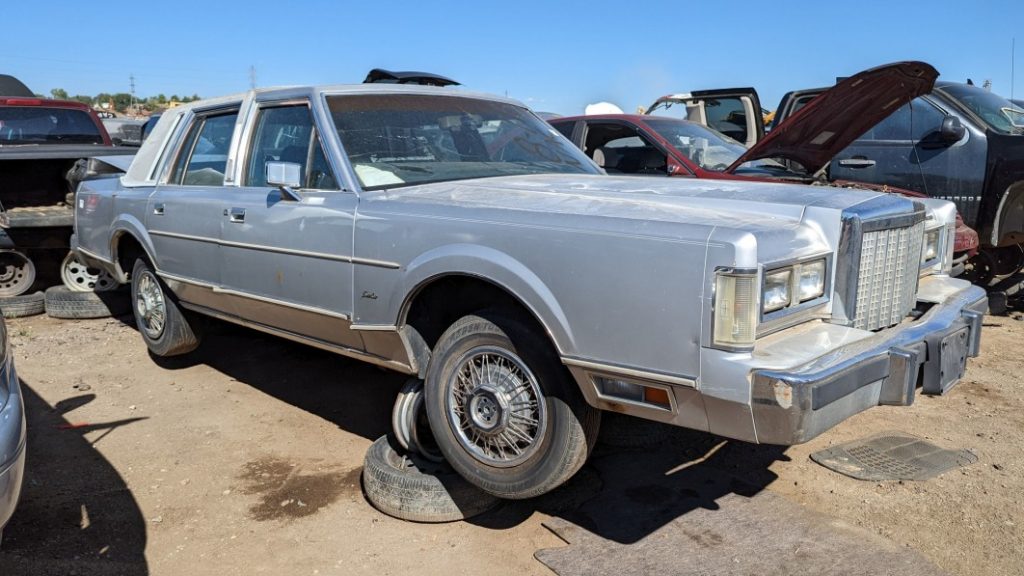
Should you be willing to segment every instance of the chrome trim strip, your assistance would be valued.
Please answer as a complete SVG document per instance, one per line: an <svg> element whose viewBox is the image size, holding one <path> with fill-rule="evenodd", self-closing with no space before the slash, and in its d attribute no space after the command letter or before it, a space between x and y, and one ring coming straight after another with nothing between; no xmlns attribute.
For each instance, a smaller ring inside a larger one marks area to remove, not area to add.
<svg viewBox="0 0 1024 576"><path fill-rule="evenodd" d="M150 230L151 235L216 244L221 246L238 248L291 255L379 267L390 269L400 269L401 267L399 263L349 256L345 256L319 252L308 251L245 243L158 230Z"/></svg>
<svg viewBox="0 0 1024 576"><path fill-rule="evenodd" d="M175 275L158 270L157 274L164 279L188 284L210 290L215 293L241 297L248 299L309 312L340 319L350 322L350 316L346 314L332 311L317 307L285 301L269 297L252 294L226 288L185 277Z"/></svg>
<svg viewBox="0 0 1024 576"><path fill-rule="evenodd" d="M620 375L656 383L667 383L696 389L697 384L695 380L677 376L609 364L600 363L572 357L562 356L561 361L566 365L573 366L609 375ZM614 398L617 403L622 399Z"/></svg>
<svg viewBox="0 0 1024 576"><path fill-rule="evenodd" d="M376 331L397 332L399 327L392 325L358 325L354 324L350 326L350 330L363 331Z"/></svg>
<svg viewBox="0 0 1024 576"><path fill-rule="evenodd" d="M87 249L78 246L77 251L89 257L104 263L109 264L113 264L113 261L107 258L101 256Z"/></svg>
<svg viewBox="0 0 1024 576"><path fill-rule="evenodd" d="M267 325L251 321L210 308L182 301L181 304L188 309L216 318L301 343L387 368L406 374L415 374L416 370L406 364L376 356L354 349L331 343Z"/></svg>

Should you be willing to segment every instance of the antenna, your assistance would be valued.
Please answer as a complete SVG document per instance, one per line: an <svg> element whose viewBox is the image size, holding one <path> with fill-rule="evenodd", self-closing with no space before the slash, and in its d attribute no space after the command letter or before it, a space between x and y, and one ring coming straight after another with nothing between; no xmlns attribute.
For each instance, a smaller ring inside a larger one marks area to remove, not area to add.
<svg viewBox="0 0 1024 576"><path fill-rule="evenodd" d="M1011 83L1010 100L1014 99L1014 90L1015 80L1014 76L1015 70L1015 37L1013 37L1011 43Z"/></svg>
<svg viewBox="0 0 1024 576"><path fill-rule="evenodd" d="M256 69L254 65L250 65L249 71L250 89L255 91L256 85Z"/></svg>

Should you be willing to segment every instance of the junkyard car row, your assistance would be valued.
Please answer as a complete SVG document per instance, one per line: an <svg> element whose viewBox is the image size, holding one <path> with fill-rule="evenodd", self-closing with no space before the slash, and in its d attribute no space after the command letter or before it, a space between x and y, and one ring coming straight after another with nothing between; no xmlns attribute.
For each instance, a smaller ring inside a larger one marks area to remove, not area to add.
<svg viewBox="0 0 1024 576"><path fill-rule="evenodd" d="M205 316L232 322L408 374L412 382L403 414L421 406L436 453L468 482L495 497L521 499L544 494L564 483L585 463L606 410L752 442L787 445L805 442L873 405L912 405L916 392L943 394L962 378L968 357L978 355L987 292L956 276L980 245L990 248L1017 246L1023 197L1005 169L1021 159L990 158L985 200L956 203L962 192L828 169L833 158L843 158L895 109L930 101L938 72L925 63L906 62L863 72L805 104L765 136L756 95L717 91L664 97L649 112L686 108L685 119L632 114L542 119L516 100L451 89L451 79L386 73L368 84L262 89L170 108L144 130L144 141L123 175L110 167L126 164L102 155L111 142L93 113L24 96L0 99L0 155L54 162L60 181L76 159L101 157L78 166L76 193L42 212L59 236L75 215L65 274L72 263L129 287L137 328L156 356L186 355L201 343ZM0 397L0 528L17 499L24 454L24 415L5 337ZM924 132L939 134L934 154L1003 138L982 127L973 108L949 113ZM55 132L43 109L80 112L97 135L88 150L10 149L7 145L85 138L83 130ZM29 290L32 261L13 243L5 253L11 296ZM415 414L395 418L395 436L412 452L427 452ZM62 188L26 188L24 170L10 200L0 195L15 220L26 201ZM1019 144L1012 122L1001 151Z"/></svg>

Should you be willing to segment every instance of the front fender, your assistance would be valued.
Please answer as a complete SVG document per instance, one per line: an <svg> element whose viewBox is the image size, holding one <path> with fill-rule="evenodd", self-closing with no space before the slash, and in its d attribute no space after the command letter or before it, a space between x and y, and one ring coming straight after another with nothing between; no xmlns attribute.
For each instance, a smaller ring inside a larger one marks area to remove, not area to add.
<svg viewBox="0 0 1024 576"><path fill-rule="evenodd" d="M510 255L489 247L470 244L451 244L432 249L417 256L406 268L398 286L392 293L387 306L389 317L398 319L398 324L403 323L411 301L422 288L439 277L454 275L465 275L481 278L507 291L532 312L542 324L555 343L560 354L573 354L576 348L573 335L564 311L549 287L528 267Z"/></svg>

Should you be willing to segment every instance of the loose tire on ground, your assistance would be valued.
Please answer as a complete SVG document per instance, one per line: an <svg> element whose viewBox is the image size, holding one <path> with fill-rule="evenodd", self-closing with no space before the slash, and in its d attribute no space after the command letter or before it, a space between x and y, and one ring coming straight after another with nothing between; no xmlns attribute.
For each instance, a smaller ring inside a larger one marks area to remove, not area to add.
<svg viewBox="0 0 1024 576"><path fill-rule="evenodd" d="M395 439L400 447L407 451L416 453L433 462L440 462L444 460L430 429L424 408L423 389L423 381L411 377L403 386L396 399L392 414L392 427Z"/></svg>
<svg viewBox="0 0 1024 576"><path fill-rule="evenodd" d="M25 317L44 313L45 309L45 297L43 292L39 291L33 293L24 295L4 298L0 298L0 312L4 318L14 318Z"/></svg>
<svg viewBox="0 0 1024 576"><path fill-rule="evenodd" d="M130 308L127 291L112 291L100 293L71 291L66 287L61 285L48 288L45 293L45 310L48 315L55 318L70 319L79 319L102 318L127 314Z"/></svg>
<svg viewBox="0 0 1024 576"><path fill-rule="evenodd" d="M363 487L368 501L381 512L400 519L418 522L433 523L449 522L467 519L482 513L496 506L501 501L468 483L445 463L432 462L412 453L405 453L386 435L375 441L366 453L363 472Z"/></svg>
<svg viewBox="0 0 1024 576"><path fill-rule="evenodd" d="M445 458L467 481L500 498L523 499L544 494L564 483L582 466L595 443L600 424L600 412L587 404L545 334L502 312L487 311L458 319L438 340L428 366L425 385L425 407L434 437Z"/></svg>
<svg viewBox="0 0 1024 576"><path fill-rule="evenodd" d="M152 269L147 261L141 258L136 260L131 277L131 305L139 331L151 352L158 356L164 357L184 354L192 351L200 344L199 319L181 310L174 295Z"/></svg>

